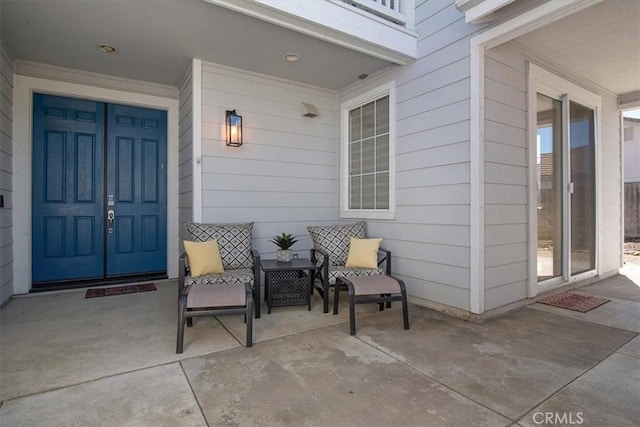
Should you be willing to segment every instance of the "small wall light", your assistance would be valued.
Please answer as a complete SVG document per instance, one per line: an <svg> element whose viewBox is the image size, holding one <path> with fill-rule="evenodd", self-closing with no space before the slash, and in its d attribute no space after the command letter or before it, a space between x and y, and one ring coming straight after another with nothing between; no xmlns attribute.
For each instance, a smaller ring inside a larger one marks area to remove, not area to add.
<svg viewBox="0 0 640 427"><path fill-rule="evenodd" d="M237 147L243 145L242 130L242 116L238 115L235 110L226 110L226 146L232 146Z"/></svg>

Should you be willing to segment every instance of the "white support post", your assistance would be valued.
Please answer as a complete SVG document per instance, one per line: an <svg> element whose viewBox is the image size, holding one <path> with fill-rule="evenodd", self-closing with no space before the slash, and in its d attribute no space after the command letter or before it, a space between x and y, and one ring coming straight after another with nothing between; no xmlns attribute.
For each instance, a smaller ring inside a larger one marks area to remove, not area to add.
<svg viewBox="0 0 640 427"><path fill-rule="evenodd" d="M202 222L202 126L202 60L194 58L192 62L192 124L193 139L192 144L193 153L192 157L193 179L193 214L193 222Z"/></svg>
<svg viewBox="0 0 640 427"><path fill-rule="evenodd" d="M480 314L484 312L484 281L485 277L484 222L484 106L484 83L485 71L484 67L485 51L484 46L472 44L470 54L471 72L470 95L470 117L471 121L470 126L471 133L470 140L471 211L470 226L470 309L471 313Z"/></svg>

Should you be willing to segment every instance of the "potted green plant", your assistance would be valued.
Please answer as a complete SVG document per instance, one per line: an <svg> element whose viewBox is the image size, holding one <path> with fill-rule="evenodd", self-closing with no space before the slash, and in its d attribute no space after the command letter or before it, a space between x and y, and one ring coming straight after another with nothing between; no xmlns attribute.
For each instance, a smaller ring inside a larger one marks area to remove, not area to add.
<svg viewBox="0 0 640 427"><path fill-rule="evenodd" d="M283 232L281 235L277 235L272 238L271 242L275 244L278 248L276 256L277 261L282 262L289 262L292 260L293 254L290 248L293 244L297 242L297 238L293 235L288 233Z"/></svg>

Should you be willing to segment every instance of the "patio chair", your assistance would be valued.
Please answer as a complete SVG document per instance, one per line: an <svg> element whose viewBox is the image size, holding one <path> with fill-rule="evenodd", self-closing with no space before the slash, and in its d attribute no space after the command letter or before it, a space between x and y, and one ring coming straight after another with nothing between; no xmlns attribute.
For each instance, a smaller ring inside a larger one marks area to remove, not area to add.
<svg viewBox="0 0 640 427"><path fill-rule="evenodd" d="M253 223L233 224L206 224L188 223L186 227L187 239L184 246L195 247L192 251L200 251L199 246L189 244L193 242L198 244L215 242L214 246L219 252L209 258L220 263L212 271L195 264L190 267L188 253L182 254L179 259L179 307L178 314L177 353L183 353L184 325L191 326L193 317L233 314L244 314L247 327L246 347L252 347L252 319L255 311L255 317L260 318L260 257L258 252L251 247L251 238ZM199 265L211 253L197 253Z"/></svg>
<svg viewBox="0 0 640 427"><path fill-rule="evenodd" d="M330 287L334 287L336 292L340 291L340 286L336 287L336 278L341 277L366 276L386 274L391 275L391 252L381 247L378 250L377 262L375 268L365 267L346 267L351 238L366 239L366 222L358 222L351 224L324 226L308 226L307 228L313 242L314 247L311 251L311 259L317 266L315 277L321 284L313 286L319 291L323 299L323 312L328 314L329 294Z"/></svg>

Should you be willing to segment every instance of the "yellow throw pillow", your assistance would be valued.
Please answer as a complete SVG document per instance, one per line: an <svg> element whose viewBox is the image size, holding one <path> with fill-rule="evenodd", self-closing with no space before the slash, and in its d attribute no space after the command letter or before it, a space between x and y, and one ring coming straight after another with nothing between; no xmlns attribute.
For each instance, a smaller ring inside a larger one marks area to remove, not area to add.
<svg viewBox="0 0 640 427"><path fill-rule="evenodd" d="M224 272L221 257L217 240L208 240L210 241L200 242L184 241L184 247L188 257L191 274L194 277L204 276L204 275Z"/></svg>
<svg viewBox="0 0 640 427"><path fill-rule="evenodd" d="M356 238L350 238L350 245L347 260L345 266L348 267L356 267L376 269L378 267L377 262L377 255L380 244L383 239L381 238L360 239Z"/></svg>

